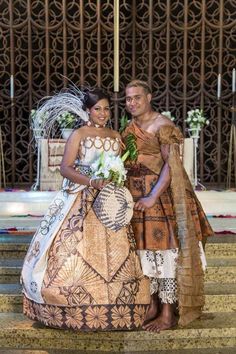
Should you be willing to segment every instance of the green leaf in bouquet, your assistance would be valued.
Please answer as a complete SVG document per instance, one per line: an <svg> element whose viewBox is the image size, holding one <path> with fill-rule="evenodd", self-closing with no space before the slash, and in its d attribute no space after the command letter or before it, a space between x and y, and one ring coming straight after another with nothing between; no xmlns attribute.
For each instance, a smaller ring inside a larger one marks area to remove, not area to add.
<svg viewBox="0 0 236 354"><path fill-rule="evenodd" d="M126 115L125 115L121 117L120 122L120 128L119 130L120 134L124 131L127 126L129 122L128 116Z"/></svg>
<svg viewBox="0 0 236 354"><path fill-rule="evenodd" d="M130 135L129 133L125 139L125 144L126 148L125 153L126 155L126 152L129 152L129 158L131 161L135 161L136 160L138 156L138 152L137 148L136 139L135 135L130 133Z"/></svg>

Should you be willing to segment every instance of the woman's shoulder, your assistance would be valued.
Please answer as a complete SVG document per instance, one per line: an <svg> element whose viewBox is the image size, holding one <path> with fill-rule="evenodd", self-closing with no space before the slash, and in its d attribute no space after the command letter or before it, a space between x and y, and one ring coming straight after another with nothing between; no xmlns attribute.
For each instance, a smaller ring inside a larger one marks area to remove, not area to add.
<svg viewBox="0 0 236 354"><path fill-rule="evenodd" d="M119 132L115 130L111 129L113 130L109 129L107 130L110 130L111 138L117 139L121 139L121 136Z"/></svg>

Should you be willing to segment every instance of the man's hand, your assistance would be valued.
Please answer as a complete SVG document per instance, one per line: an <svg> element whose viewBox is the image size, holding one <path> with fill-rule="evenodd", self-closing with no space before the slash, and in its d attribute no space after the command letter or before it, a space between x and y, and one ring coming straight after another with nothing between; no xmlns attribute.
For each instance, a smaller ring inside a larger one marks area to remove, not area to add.
<svg viewBox="0 0 236 354"><path fill-rule="evenodd" d="M147 196L149 197L145 197L140 199L135 203L134 208L135 210L144 211L146 210L144 209L148 209L152 207L156 204L156 198L152 196Z"/></svg>

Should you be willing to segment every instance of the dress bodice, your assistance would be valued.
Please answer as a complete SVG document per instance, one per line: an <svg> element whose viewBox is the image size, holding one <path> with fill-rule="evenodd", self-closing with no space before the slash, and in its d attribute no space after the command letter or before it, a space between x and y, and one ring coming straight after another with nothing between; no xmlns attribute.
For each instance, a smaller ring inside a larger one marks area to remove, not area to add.
<svg viewBox="0 0 236 354"><path fill-rule="evenodd" d="M109 153L109 155L113 155L116 156L120 154L121 148L121 142L119 138L114 138L108 137L102 138L98 136L94 137L87 137L82 140L80 144L81 144L78 160L79 164L87 165L91 165L101 154L104 150L104 153Z"/></svg>

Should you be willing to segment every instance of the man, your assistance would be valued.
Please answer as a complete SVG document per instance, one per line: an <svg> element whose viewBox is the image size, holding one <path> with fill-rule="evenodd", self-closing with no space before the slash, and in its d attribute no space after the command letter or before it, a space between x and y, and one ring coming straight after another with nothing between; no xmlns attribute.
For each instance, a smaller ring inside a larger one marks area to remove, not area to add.
<svg viewBox="0 0 236 354"><path fill-rule="evenodd" d="M147 83L139 80L133 80L126 87L126 109L132 116L132 120L123 134L124 142L130 134L135 138L137 150L137 161L128 163L128 176L127 183L135 201L134 214L132 221L138 251L144 274L150 278L151 303L143 326L146 330L158 332L175 326L177 322L174 312L177 302L179 309L179 324L184 325L199 317L204 304L203 283L204 253L200 241L207 236L214 235L200 204L196 197L179 156L179 144L183 143L183 137L179 129L175 127L174 123L154 110L151 105L152 93Z"/></svg>

